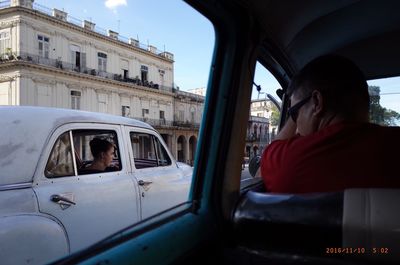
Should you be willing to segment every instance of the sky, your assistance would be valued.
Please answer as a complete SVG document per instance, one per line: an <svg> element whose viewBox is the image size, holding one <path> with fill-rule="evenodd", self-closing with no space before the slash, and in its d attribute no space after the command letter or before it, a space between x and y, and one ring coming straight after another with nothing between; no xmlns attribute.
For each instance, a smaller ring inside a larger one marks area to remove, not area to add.
<svg viewBox="0 0 400 265"><path fill-rule="evenodd" d="M58 0L35 0L35 3L48 7L63 10L73 17L82 20L89 20L105 30L110 29L117 32L122 36L127 37L138 38L141 43L155 46L160 50L165 50L174 54L174 84L184 91L207 86L209 71L215 38L214 30L211 23L194 9L181 0ZM369 85L378 85L381 89L381 104L385 107L395 110L400 113L400 78L390 78L388 79L369 81ZM280 86L273 76L259 64L257 64L254 81L262 86L260 95L253 87L252 99L265 98L265 93L269 93L276 97L276 91Z"/></svg>

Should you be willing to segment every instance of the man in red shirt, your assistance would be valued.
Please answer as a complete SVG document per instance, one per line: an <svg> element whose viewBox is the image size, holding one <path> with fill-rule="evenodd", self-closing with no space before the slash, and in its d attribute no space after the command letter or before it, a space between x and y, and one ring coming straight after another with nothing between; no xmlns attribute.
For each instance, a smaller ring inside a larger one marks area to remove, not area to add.
<svg viewBox="0 0 400 265"><path fill-rule="evenodd" d="M291 106L288 111L290 117L275 139L264 151L261 162L261 175L264 181L267 191L279 193L298 193L340 191L348 188L387 187L400 188L400 170L397 153L400 152L400 127L384 127L369 123L369 101L368 86L364 76L357 66L349 60L335 55L328 55L317 58L305 66L293 79L286 93L290 96Z"/></svg>

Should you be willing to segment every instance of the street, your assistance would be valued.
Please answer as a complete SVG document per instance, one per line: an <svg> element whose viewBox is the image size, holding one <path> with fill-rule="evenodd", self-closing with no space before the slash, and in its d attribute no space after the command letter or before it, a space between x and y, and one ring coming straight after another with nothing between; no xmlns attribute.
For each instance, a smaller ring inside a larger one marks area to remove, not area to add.
<svg viewBox="0 0 400 265"><path fill-rule="evenodd" d="M242 170L241 177L241 189L247 186L255 183L259 181L259 179L257 178L253 178L250 173L248 169L248 164L246 164L244 170Z"/></svg>

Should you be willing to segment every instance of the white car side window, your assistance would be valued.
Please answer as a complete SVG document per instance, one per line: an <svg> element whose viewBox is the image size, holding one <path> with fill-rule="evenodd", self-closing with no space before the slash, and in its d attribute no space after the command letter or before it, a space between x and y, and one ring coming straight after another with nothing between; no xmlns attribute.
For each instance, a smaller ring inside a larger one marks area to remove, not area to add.
<svg viewBox="0 0 400 265"><path fill-rule="evenodd" d="M137 133L131 132L130 135L132 150L134 158L135 163L135 167L138 169L145 168L162 166L166 166L171 164L171 160L168 155L168 154L157 138L152 135L144 133Z"/></svg>
<svg viewBox="0 0 400 265"><path fill-rule="evenodd" d="M155 144L156 146L158 162L158 166L167 166L172 164L171 160L167 152L159 140L155 136L154 138Z"/></svg>
<svg viewBox="0 0 400 265"><path fill-rule="evenodd" d="M73 147L71 144L70 135L70 131L64 133L59 137L54 145L45 169L45 176L49 178L71 176L75 176L73 158L75 158L75 163L78 175L92 174L104 172L120 171L122 169L120 156L118 148L118 143L116 131L104 130L72 130ZM74 153L72 153L72 149L74 149Z"/></svg>
<svg viewBox="0 0 400 265"><path fill-rule="evenodd" d="M134 158L135 166L137 169L144 168L153 167L157 167L156 153L154 143L152 140L152 136L148 134L142 133L135 133L131 132L130 135L132 150Z"/></svg>
<svg viewBox="0 0 400 265"><path fill-rule="evenodd" d="M64 132L58 139L53 147L52 151L46 166L45 172L45 176L49 178L68 176L73 176L74 174L73 162L69 132Z"/></svg>
<svg viewBox="0 0 400 265"><path fill-rule="evenodd" d="M100 173L104 172L121 171L121 166L120 155L118 149L118 143L116 131L104 130L75 130L72 132L75 152L75 158L79 175Z"/></svg>

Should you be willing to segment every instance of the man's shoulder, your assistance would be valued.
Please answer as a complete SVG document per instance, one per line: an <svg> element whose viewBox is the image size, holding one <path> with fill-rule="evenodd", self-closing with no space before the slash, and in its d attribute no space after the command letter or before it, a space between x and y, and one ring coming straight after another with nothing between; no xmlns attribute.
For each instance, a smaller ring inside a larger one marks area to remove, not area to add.
<svg viewBox="0 0 400 265"><path fill-rule="evenodd" d="M312 134L305 136L296 135L288 139L281 140L275 140L270 143L267 149L279 149L283 147L295 147L307 145L315 143L319 145L325 141L332 143L331 140L338 137L341 138L352 135L357 134L359 137L362 133L368 135L368 134L372 137L376 137L383 138L387 140L394 138L396 138L396 140L400 140L400 127L395 127L383 126L371 123L340 123L327 127Z"/></svg>

